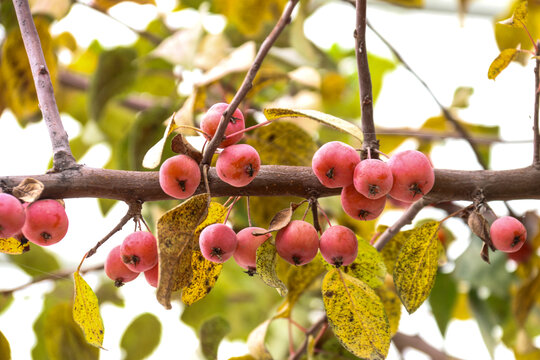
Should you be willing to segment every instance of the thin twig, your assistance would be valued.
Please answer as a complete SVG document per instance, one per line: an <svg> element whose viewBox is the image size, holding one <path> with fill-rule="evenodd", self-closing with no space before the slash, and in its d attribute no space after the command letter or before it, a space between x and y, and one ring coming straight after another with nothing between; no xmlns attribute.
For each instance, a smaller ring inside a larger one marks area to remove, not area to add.
<svg viewBox="0 0 540 360"><path fill-rule="evenodd" d="M362 157L365 158L365 150L372 149L378 150L379 146L376 136L373 115L373 105L372 84L368 61L366 43L366 26L367 22L366 15L366 4L367 0L356 0L356 28L354 33L355 39L355 48L359 81L361 108L361 116L362 130L364 135L363 150ZM374 157L378 159L378 153L375 152Z"/></svg>
<svg viewBox="0 0 540 360"><path fill-rule="evenodd" d="M408 335L398 332L393 336L392 340L397 349L401 354L407 348L413 348L422 352L427 355L433 360L452 360L450 359L459 360L455 358L448 355L424 341L420 336L416 335Z"/></svg>
<svg viewBox="0 0 540 360"><path fill-rule="evenodd" d="M327 319L326 315L325 315L311 326L309 329L307 329L305 333L306 335L305 339L301 346L297 349L295 353L290 355L289 360L299 360L307 350L308 345L309 343L310 335L317 333L322 326L327 323Z"/></svg>
<svg viewBox="0 0 540 360"><path fill-rule="evenodd" d="M299 0L289 0L284 9L282 15L273 29L263 42L243 82L229 105L221 117L220 122L213 137L205 150L201 164L204 166L210 164L213 155L216 150L223 139L227 125L232 115L252 87L254 79L265 57L282 31L290 21L292 12Z"/></svg>
<svg viewBox="0 0 540 360"><path fill-rule="evenodd" d="M538 169L540 168L540 148L539 119L540 89L540 42L538 42L537 47L536 55L537 57L536 62L536 66L534 71L535 75L535 87L533 124L534 138L534 145L533 166Z"/></svg>
<svg viewBox="0 0 540 360"><path fill-rule="evenodd" d="M134 201L129 203L129 207L127 212L117 225L101 240L91 249L86 253L86 258L88 258L95 254L98 248L102 245L111 237L117 232L121 230L123 227L130 219L140 217L142 206L142 202L138 201Z"/></svg>
<svg viewBox="0 0 540 360"><path fill-rule="evenodd" d="M76 167L76 162L71 151L67 134L62 124L59 112L54 95L54 91L38 34L33 20L29 5L27 0L13 0L14 6L33 77L39 105L51 139L53 152L53 169L58 172L71 168Z"/></svg>
<svg viewBox="0 0 540 360"><path fill-rule="evenodd" d="M247 214L248 223L249 227L250 227L254 226L252 224L251 214L250 205L250 198L248 195L246 198L246 204L247 210L246 208Z"/></svg>
<svg viewBox="0 0 540 360"><path fill-rule="evenodd" d="M314 227L318 233L322 234L322 230L319 222L318 207L318 203L317 198L311 198L309 201L309 206L312 210L313 224Z"/></svg>

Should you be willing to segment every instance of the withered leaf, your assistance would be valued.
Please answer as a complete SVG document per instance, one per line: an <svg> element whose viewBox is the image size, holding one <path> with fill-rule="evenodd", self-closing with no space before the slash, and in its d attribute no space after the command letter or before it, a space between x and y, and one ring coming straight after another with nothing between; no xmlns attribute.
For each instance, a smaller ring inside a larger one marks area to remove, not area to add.
<svg viewBox="0 0 540 360"><path fill-rule="evenodd" d="M289 207L281 210L276 213L270 222L268 230L261 232L253 232L253 235L259 236L260 235L264 235L276 231L280 230L287 226L290 222L292 218L293 212L301 205L306 201L303 201L299 203L290 203Z"/></svg>
<svg viewBox="0 0 540 360"><path fill-rule="evenodd" d="M37 200L41 194L44 189L44 185L39 181L35 179L31 178L25 178L22 182L13 189L12 194L19 199L25 202L33 202Z"/></svg>
<svg viewBox="0 0 540 360"><path fill-rule="evenodd" d="M177 134L172 140L171 147L172 151L179 154L183 154L188 156L195 160L198 163L200 163L202 159L202 153L188 142L182 134Z"/></svg>
<svg viewBox="0 0 540 360"><path fill-rule="evenodd" d="M480 238L485 244L491 245L491 241L488 222L483 215L475 210L469 214L467 222L472 232Z"/></svg>

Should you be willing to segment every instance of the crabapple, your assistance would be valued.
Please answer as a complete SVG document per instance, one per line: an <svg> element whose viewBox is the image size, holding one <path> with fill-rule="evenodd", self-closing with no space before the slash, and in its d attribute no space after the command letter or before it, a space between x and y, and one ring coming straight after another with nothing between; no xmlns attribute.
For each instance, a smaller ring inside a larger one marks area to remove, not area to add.
<svg viewBox="0 0 540 360"><path fill-rule="evenodd" d="M389 193L395 199L407 202L413 202L425 195L432 189L434 182L434 172L430 161L427 156L420 152L415 150L408 150L392 155L387 163L392 172L393 178L393 186Z"/></svg>
<svg viewBox="0 0 540 360"><path fill-rule="evenodd" d="M358 241L353 231L345 226L335 225L330 227L321 235L319 247L322 257L329 263L338 267L343 265L346 266L352 263L356 259L358 252Z"/></svg>
<svg viewBox="0 0 540 360"><path fill-rule="evenodd" d="M0 193L0 238L7 238L11 237L19 232L25 223L25 211L22 205L18 199L10 194Z"/></svg>
<svg viewBox="0 0 540 360"><path fill-rule="evenodd" d="M530 242L525 241L523 245L518 251L510 253L507 253L508 258L518 263L523 263L528 262L532 255L533 255L534 251L533 247L528 243Z"/></svg>
<svg viewBox="0 0 540 360"><path fill-rule="evenodd" d="M328 188L333 188L344 187L352 184L353 180L354 169L361 160L359 155L354 148L342 142L337 141L333 141L325 144L316 151L312 159L312 167L313 171L321 183Z"/></svg>
<svg viewBox="0 0 540 360"><path fill-rule="evenodd" d="M241 187L250 183L259 172L261 162L258 152L252 146L245 144L235 144L227 147L220 153L216 163L216 171L219 178L223 181L235 187Z"/></svg>
<svg viewBox="0 0 540 360"><path fill-rule="evenodd" d="M350 216L355 219L362 220L372 220L378 217L384 209L386 202L386 197L382 197L377 199L369 199L357 191L353 184L343 188L341 194L341 202L343 210Z"/></svg>
<svg viewBox="0 0 540 360"><path fill-rule="evenodd" d="M145 278L149 285L153 287L157 287L158 283L159 269L159 264L158 262L155 266L150 269L145 271L144 274Z"/></svg>
<svg viewBox="0 0 540 360"><path fill-rule="evenodd" d="M247 270L249 274L253 274L256 269L256 254L257 248L269 238L271 237L271 234L259 235L253 235L253 232L264 232L267 230L257 227L248 227L241 230L237 233L237 246L233 256L237 264Z"/></svg>
<svg viewBox="0 0 540 360"><path fill-rule="evenodd" d="M124 263L121 256L120 245L118 245L110 251L107 257L104 265L104 269L106 274L111 280L115 281L115 286L120 287L125 283L134 280L139 274L138 272L134 272L129 269Z"/></svg>
<svg viewBox="0 0 540 360"><path fill-rule="evenodd" d="M355 167L353 179L353 183L356 190L367 198L376 199L384 196L391 190L393 183L393 178L391 168L384 162L377 159L367 159L362 161Z"/></svg>
<svg viewBox="0 0 540 360"><path fill-rule="evenodd" d="M509 253L517 252L522 247L526 240L527 236L527 232L523 224L515 218L510 216L504 216L497 219L491 224L490 231L491 240L493 244L498 250Z"/></svg>
<svg viewBox="0 0 540 360"><path fill-rule="evenodd" d="M216 132L222 115L230 104L224 103L217 103L210 107L202 119L200 126L203 131L210 136L210 138L205 135L209 141L211 137L213 137ZM230 119L225 131L225 136L232 134L245 129L245 121L242 112L238 109L236 109ZM243 137L243 132L228 139L222 141L219 146L221 149L236 143Z"/></svg>
<svg viewBox="0 0 540 360"><path fill-rule="evenodd" d="M137 231L127 236L121 244L121 254L122 260L131 271L138 272L143 272L149 270L157 264L158 260L157 240L150 232L142 231Z"/></svg>
<svg viewBox="0 0 540 360"><path fill-rule="evenodd" d="M32 242L42 246L46 246L54 244L63 239L67 232L69 223L67 215L63 206L58 201L50 199L39 200L28 205L25 210L26 218L22 231L25 238Z"/></svg>
<svg viewBox="0 0 540 360"><path fill-rule="evenodd" d="M159 172L159 182L162 189L166 194L178 199L185 199L193 195L200 183L201 177L199 166L196 161L186 155L180 154L167 159L161 166Z"/></svg>
<svg viewBox="0 0 540 360"><path fill-rule="evenodd" d="M297 220L293 220L285 227L277 232L275 243L277 253L286 261L294 265L303 265L311 261L317 254L319 246L319 238L316 230L312 225L305 221Z"/></svg>
<svg viewBox="0 0 540 360"><path fill-rule="evenodd" d="M202 254L207 260L218 263L222 263L229 259L233 254L237 246L237 236L231 228L223 224L212 224L202 230L199 237L199 244Z"/></svg>

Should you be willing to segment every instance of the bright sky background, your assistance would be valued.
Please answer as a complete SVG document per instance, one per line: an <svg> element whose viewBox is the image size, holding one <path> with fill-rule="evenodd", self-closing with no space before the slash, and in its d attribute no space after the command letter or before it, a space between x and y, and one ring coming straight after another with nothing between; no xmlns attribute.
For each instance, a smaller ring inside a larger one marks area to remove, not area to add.
<svg viewBox="0 0 540 360"><path fill-rule="evenodd" d="M368 17L373 26L393 44L410 65L428 84L443 104L450 105L456 87L470 86L475 89L468 109L461 111L460 116L467 121L481 124L501 126L501 138L508 140L532 139L533 83L533 68L512 64L495 81L487 80L487 71L491 62L498 54L490 16L467 15L462 28L456 13L405 10L385 5L368 7ZM101 353L102 360L121 358L119 342L124 329L135 316L144 312L153 312L163 323L162 343L150 359L166 359L172 354L181 354L183 359L200 359L197 350L198 342L192 330L179 321L181 310L177 303L167 312L155 299L154 292L141 277L120 289L126 300L126 308L119 308L108 304L101 307L106 330L104 347L110 350ZM419 126L429 117L441 113L425 89L404 68L400 67L385 77L383 88L375 108L376 123L381 126ZM50 144L44 123L32 124L23 131L8 111L0 118L0 154L0 175L27 175L44 173L51 154ZM56 253L69 265L75 268L85 252L114 227L128 208L120 203L105 218L101 218L96 199L66 199L66 206L70 221L70 228L66 239L48 249ZM445 341L441 337L426 302L414 315L402 314L400 331L409 334L419 334L435 347L444 348L452 355L466 359L490 359L474 321L454 321L450 324ZM33 343L33 321L41 311L42 295L53 288L51 283L43 283L15 293L15 303L0 318L0 327L10 342L14 359L28 359ZM136 35L117 22L83 6L75 5L68 16L54 27L54 32L71 31L83 47L95 38L108 47L131 43ZM321 47L329 47L334 41L347 48L353 47L354 14L349 5L338 3L323 7L307 21L305 29L312 40ZM436 168L480 169L470 150L463 140L448 140L432 152L432 159ZM501 144L494 146L491 167L496 170L528 166L532 160L532 143L519 144ZM170 0L158 0L159 9L124 2L111 10L112 15L140 30L159 12L171 10ZM450 260L459 255L468 245L468 231L460 221L450 219L447 224L459 238L449 251ZM29 277L0 260L3 288L10 288L29 281ZM105 145L97 145L79 162L94 167L103 167L110 153ZM505 8L506 0L478 0L471 4L471 13L496 13ZM87 261L87 265L100 263L111 248L119 243L133 229L131 223L101 248L97 255ZM243 344L225 342L220 349L220 360L247 353ZM368 30L368 50L382 56L392 57L385 46ZM191 12L184 11L169 18L169 25L177 26L200 19ZM203 17L203 24L213 31L219 31L224 25L220 16ZM510 203L517 212L538 208L538 201L515 201ZM71 138L81 129L75 121L66 117L65 126ZM429 7L455 8L457 1L432 1L427 1ZM513 353L499 345L495 358L501 360L513 359ZM394 212L381 217L380 224L391 224L399 214ZM428 359L423 354L413 351L407 353L406 359ZM501 216L507 212L502 204L494 202L492 207ZM426 209L420 216L442 217L442 213ZM96 284L97 275L89 274L84 276L92 287ZM400 359L392 346L388 359ZM414 147L413 140L403 146Z"/></svg>

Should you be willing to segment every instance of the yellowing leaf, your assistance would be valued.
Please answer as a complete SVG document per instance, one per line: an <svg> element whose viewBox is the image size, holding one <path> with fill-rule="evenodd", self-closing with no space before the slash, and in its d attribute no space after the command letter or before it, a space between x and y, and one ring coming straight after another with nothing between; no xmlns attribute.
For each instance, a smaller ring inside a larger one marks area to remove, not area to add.
<svg viewBox="0 0 540 360"><path fill-rule="evenodd" d="M422 0L383 0L383 1L397 5L407 7L423 7L424 5L424 1Z"/></svg>
<svg viewBox="0 0 540 360"><path fill-rule="evenodd" d="M216 202L210 202L208 209L206 218L198 225L196 229L194 234L198 237L201 231L209 225L217 223L224 223L228 209L221 204Z"/></svg>
<svg viewBox="0 0 540 360"><path fill-rule="evenodd" d="M188 285L192 275L191 270L191 265L194 234L197 227L203 220L206 216L210 200L209 194L200 194L193 197L165 213L158 221L157 227L158 239L159 267L159 281L156 296L158 300L165 308L170 309L171 307L170 301L171 293Z"/></svg>
<svg viewBox="0 0 540 360"><path fill-rule="evenodd" d="M409 237L402 247L396 262L393 273L394 281L397 292L403 304L409 313L413 313L427 298L433 286L438 268L439 248L439 244L437 233L439 227L439 223L435 221L429 221L421 226L413 229Z"/></svg>
<svg viewBox="0 0 540 360"><path fill-rule="evenodd" d="M455 304L453 310L452 314L452 318L459 320L467 320L472 318L467 292L458 292Z"/></svg>
<svg viewBox="0 0 540 360"><path fill-rule="evenodd" d="M519 325L524 325L525 322L529 313L535 304L536 299L540 293L540 274L538 274L533 278L528 280L523 284L519 288L516 295L513 299L512 309L516 319Z"/></svg>
<svg viewBox="0 0 540 360"><path fill-rule="evenodd" d="M257 326L249 335L247 341L247 345L249 352L255 359L260 360L273 360L272 356L267 349L265 345L265 339L268 328L272 320L270 319Z"/></svg>
<svg viewBox="0 0 540 360"><path fill-rule="evenodd" d="M519 50L510 48L503 50L491 64L488 71L488 79L495 79L509 64L515 57Z"/></svg>
<svg viewBox="0 0 540 360"><path fill-rule="evenodd" d="M362 238L358 238L358 254L359 254L353 263L347 266L344 266L340 269L345 273L361 280L371 287L375 288L379 287L383 284L386 273L386 267L380 253L367 241Z"/></svg>
<svg viewBox="0 0 540 360"><path fill-rule="evenodd" d="M182 289L182 302L187 305L190 305L206 296L212 289L220 275L223 264L213 262L205 259L201 252L195 249L192 254L191 265L193 275L191 280L187 286Z"/></svg>
<svg viewBox="0 0 540 360"><path fill-rule="evenodd" d="M163 137L153 146L148 150L143 159L142 166L149 169L154 169L160 164L163 151L165 143L167 138L172 132L176 126L174 122L171 117L165 130Z"/></svg>
<svg viewBox="0 0 540 360"><path fill-rule="evenodd" d="M378 296L379 296L383 304L386 313L390 328L390 336L393 336L397 332L399 325L401 314L401 303L398 297L394 291L390 287L386 286L382 286L375 290Z"/></svg>
<svg viewBox="0 0 540 360"><path fill-rule="evenodd" d="M411 231L402 231L397 234L385 245L381 251L381 254L385 264L388 273L391 274L393 273L395 264L397 260L399 254L404 243L406 242L410 235ZM382 229L381 233L384 231Z"/></svg>
<svg viewBox="0 0 540 360"><path fill-rule="evenodd" d="M523 28L527 24L528 10L528 0L521 0L518 4L510 18L498 22L499 24L506 25L516 28Z"/></svg>
<svg viewBox="0 0 540 360"><path fill-rule="evenodd" d="M75 289L75 296L73 306L73 318L83 331L87 342L92 345L97 347L101 347L103 342L104 330L103 322L99 310L99 306L97 297L93 291L83 278L80 275L78 270L74 273Z"/></svg>
<svg viewBox="0 0 540 360"><path fill-rule="evenodd" d="M267 285L276 289L281 296L285 296L288 290L283 282L278 277L276 271L277 252L275 246L271 240L267 240L257 248L256 259L256 270L262 281Z"/></svg>
<svg viewBox="0 0 540 360"><path fill-rule="evenodd" d="M12 255L17 255L22 254L30 250L30 246L29 241L25 239L21 240L15 237L8 238L0 238L0 252Z"/></svg>
<svg viewBox="0 0 540 360"><path fill-rule="evenodd" d="M201 351L207 360L213 360L217 359L219 345L223 339L231 330L229 322L221 316L214 316L203 323L199 330L199 335Z"/></svg>
<svg viewBox="0 0 540 360"><path fill-rule="evenodd" d="M8 341L1 331L0 332L0 359L5 360L10 360L11 358L11 352L10 345Z"/></svg>
<svg viewBox="0 0 540 360"><path fill-rule="evenodd" d="M363 140L363 134L360 128L351 122L314 110L287 109L279 108L268 108L263 111L267 119L271 121L281 118L308 118L322 123L328 126L345 132L357 138L361 143Z"/></svg>
<svg viewBox="0 0 540 360"><path fill-rule="evenodd" d="M323 280L322 291L325 308L329 323L335 335L345 348L355 355L363 359L376 360L382 360L386 358L390 343L390 329L383 304L373 289L360 280L342 273L336 268L327 273Z"/></svg>
<svg viewBox="0 0 540 360"><path fill-rule="evenodd" d="M125 1L128 1L143 5L146 4L156 5L155 0L94 0L94 2L95 6L103 10L107 10L115 5Z"/></svg>
<svg viewBox="0 0 540 360"><path fill-rule="evenodd" d="M233 0L221 0L214 3L218 12L226 16L229 22L237 28L242 33L249 36L253 36L259 33L266 22L275 23L281 13L286 1L284 0L245 0L241 1ZM258 16L249 16L254 14Z"/></svg>

